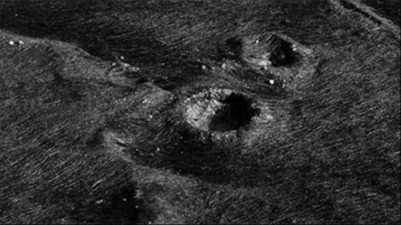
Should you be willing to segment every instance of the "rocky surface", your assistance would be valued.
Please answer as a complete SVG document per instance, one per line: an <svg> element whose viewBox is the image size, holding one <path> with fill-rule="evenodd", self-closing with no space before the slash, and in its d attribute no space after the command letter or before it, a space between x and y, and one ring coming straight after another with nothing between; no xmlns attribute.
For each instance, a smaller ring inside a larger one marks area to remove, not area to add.
<svg viewBox="0 0 401 225"><path fill-rule="evenodd" d="M323 223L328 224L399 223L400 125L400 65L399 38L397 27L368 8L359 8L364 1L352 1L352 6L338 0L278 1L124 1L40 1L0 1L0 175L0 223L10 224L25 223L83 224L87 223L224 224L231 223L288 224Z"/></svg>

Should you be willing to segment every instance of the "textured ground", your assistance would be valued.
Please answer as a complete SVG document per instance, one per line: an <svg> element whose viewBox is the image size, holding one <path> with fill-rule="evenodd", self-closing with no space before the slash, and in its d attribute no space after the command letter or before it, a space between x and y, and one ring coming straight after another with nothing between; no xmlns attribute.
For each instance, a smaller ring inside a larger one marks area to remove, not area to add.
<svg viewBox="0 0 401 225"><path fill-rule="evenodd" d="M394 8L400 1L338 0L273 1L257 0L96 0L75 1L59 0L0 0L0 224L42 223L69 224L97 223L141 223L267 224L400 224L400 13Z"/></svg>

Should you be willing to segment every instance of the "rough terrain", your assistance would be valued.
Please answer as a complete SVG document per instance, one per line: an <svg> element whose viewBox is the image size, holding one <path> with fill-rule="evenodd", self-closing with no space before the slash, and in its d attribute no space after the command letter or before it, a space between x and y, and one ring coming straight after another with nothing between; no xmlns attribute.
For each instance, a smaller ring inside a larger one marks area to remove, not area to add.
<svg viewBox="0 0 401 225"><path fill-rule="evenodd" d="M65 224L103 223L152 224L202 223L212 224L400 224L400 13L392 8L398 1L340 0L271 1L259 0L74 0L0 0L0 224L44 223Z"/></svg>

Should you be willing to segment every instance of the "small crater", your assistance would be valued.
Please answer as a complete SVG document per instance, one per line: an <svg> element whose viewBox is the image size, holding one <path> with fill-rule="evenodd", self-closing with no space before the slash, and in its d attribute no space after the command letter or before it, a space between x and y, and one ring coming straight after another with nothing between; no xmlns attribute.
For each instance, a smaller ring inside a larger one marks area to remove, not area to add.
<svg viewBox="0 0 401 225"><path fill-rule="evenodd" d="M242 37L238 36L227 39L223 42L222 42L218 48L218 59L222 60L223 59L233 60L250 63L251 65L255 65L261 67L278 67L291 65L297 61L297 51L295 48L293 43L278 35L270 33L265 35L251 35Z"/></svg>
<svg viewBox="0 0 401 225"><path fill-rule="evenodd" d="M184 111L184 117L189 124L194 127L204 131L225 131L236 130L243 126L247 125L255 115L256 116L260 110L252 107L253 100L245 95L226 89L211 89L209 90L193 96L186 101L186 105Z"/></svg>
<svg viewBox="0 0 401 225"><path fill-rule="evenodd" d="M257 64L265 66L268 65L275 67L280 66L285 66L294 63L296 59L295 54L292 43L288 42L280 37L274 34L265 37L255 36L247 37L245 42L246 44L244 47L244 56ZM256 39L256 41L253 40Z"/></svg>

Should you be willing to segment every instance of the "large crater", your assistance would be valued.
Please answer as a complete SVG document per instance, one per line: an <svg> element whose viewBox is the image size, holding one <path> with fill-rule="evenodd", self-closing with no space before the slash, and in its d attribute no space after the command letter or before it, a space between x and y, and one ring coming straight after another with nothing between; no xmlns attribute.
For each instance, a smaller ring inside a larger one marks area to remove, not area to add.
<svg viewBox="0 0 401 225"><path fill-rule="evenodd" d="M243 94L234 92L228 89L209 89L193 96L185 101L184 106L184 118L191 126L204 131L225 131L236 130L250 123L251 119L259 113L259 109L253 107L252 104L253 103L252 99Z"/></svg>

